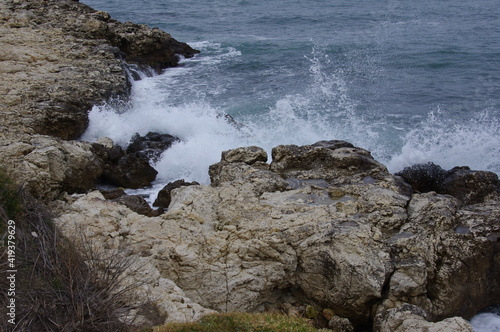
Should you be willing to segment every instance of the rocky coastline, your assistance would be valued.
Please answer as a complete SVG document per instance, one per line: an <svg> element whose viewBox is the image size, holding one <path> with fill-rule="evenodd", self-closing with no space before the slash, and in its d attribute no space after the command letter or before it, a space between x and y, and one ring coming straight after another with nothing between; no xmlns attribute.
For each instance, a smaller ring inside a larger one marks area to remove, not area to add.
<svg viewBox="0 0 500 332"><path fill-rule="evenodd" d="M178 56L190 57L198 52L159 30L128 22L122 23L75 0L1 0L0 5L0 50L1 94L0 169L52 210L56 227L73 242L88 238L108 255L118 255L132 260L125 283L139 283L129 303L145 301L155 307L155 319L135 311L136 320L145 325L155 322L189 322L213 312L252 312L278 310L291 315L302 314L335 331L473 331L467 319L489 305L500 303L500 184L497 174L460 167L447 171L433 164L419 165L391 175L369 152L344 141L322 141L308 146L282 145L273 148L271 159L260 147L244 147L222 152L220 162L209 167L211 185L180 181L167 185L158 204L161 208L156 213L142 202L115 192L96 191L96 184L107 181L119 187L137 188L150 184L157 174L147 161L175 142L175 137L151 133L144 137L135 136L128 149L122 149L105 137L95 144L76 140L86 129L90 107L103 102L126 102L130 86L129 64L159 72L178 63Z"/></svg>

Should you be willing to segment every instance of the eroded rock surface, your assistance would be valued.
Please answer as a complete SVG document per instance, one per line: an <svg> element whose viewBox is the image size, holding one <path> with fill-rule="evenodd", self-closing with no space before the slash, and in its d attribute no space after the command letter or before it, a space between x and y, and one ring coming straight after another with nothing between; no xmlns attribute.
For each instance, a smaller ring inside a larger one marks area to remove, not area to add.
<svg viewBox="0 0 500 332"><path fill-rule="evenodd" d="M61 192L81 192L90 189L104 167L90 144L82 142L64 141L78 138L88 126L87 113L93 105L112 99L127 98L130 86L124 62L151 67L158 71L177 64L179 55L189 57L198 52L185 44L178 42L165 32L142 25L118 22L104 12L99 12L75 0L1 0L0 5L0 94L0 166L38 197L47 200L55 199Z"/></svg>
<svg viewBox="0 0 500 332"><path fill-rule="evenodd" d="M403 330L408 326L440 331L444 325L450 330L470 331L470 325L461 318L449 318L456 316L468 318L481 308L500 300L499 269L500 200L496 191L489 194L481 203L465 205L457 198L432 192L413 194L399 177L393 176L365 150L337 142L323 142L310 146L278 146L272 152L278 159L268 164L265 152L256 146L223 152L221 162L210 167L212 185L185 186L171 191L172 201L167 212L159 217L146 218L95 195L83 196L73 203L69 202L56 223L70 236L78 229L104 241L112 237L112 248L127 248L131 254L151 258L151 267L158 275L179 287L189 299L203 307L219 311L256 311L277 308L286 304L296 305L310 304L331 310L339 321L346 317L357 330L371 326L381 331L388 331L394 326ZM157 304L166 314L168 305L158 299ZM405 313L410 306L419 312Z"/></svg>

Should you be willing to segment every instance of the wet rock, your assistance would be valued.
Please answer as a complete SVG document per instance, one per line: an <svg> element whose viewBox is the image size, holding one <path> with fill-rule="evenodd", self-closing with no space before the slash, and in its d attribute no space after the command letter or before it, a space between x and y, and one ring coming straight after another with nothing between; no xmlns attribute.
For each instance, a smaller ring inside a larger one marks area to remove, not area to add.
<svg viewBox="0 0 500 332"><path fill-rule="evenodd" d="M153 206L157 207L161 207L165 209L167 209L171 201L171 191L178 188L185 186L195 185L199 185L199 183L197 182L187 182L183 179L168 183L163 189L162 188L158 194L157 198L153 204Z"/></svg>
<svg viewBox="0 0 500 332"><path fill-rule="evenodd" d="M113 200L125 195L125 191L121 188L115 188L117 189L107 190L100 190L101 193L105 199L109 200Z"/></svg>
<svg viewBox="0 0 500 332"><path fill-rule="evenodd" d="M154 162L158 161L162 153L169 148L176 142L180 141L179 139L171 135L167 134L162 134L151 132L149 132L146 136L141 136L137 133L132 137L131 142L126 149L127 153L136 153L142 158L149 161Z"/></svg>
<svg viewBox="0 0 500 332"><path fill-rule="evenodd" d="M454 196L465 204L473 204L481 202L485 197L493 192L500 190L500 182L497 175L493 172L481 171L474 171L467 167L456 167L448 171L444 170L439 166L432 163L414 165L406 168L402 171L394 174L401 177L409 184L410 184L415 192L427 192L434 191L441 194L448 194Z"/></svg>
<svg viewBox="0 0 500 332"><path fill-rule="evenodd" d="M377 321L377 328L374 330L381 332L394 332L417 331L440 332L473 332L471 325L464 319L460 317L456 317L448 318L442 321L436 322L430 322L425 319L427 315L423 309L406 303L396 308L390 309L382 315L382 319Z"/></svg>
<svg viewBox="0 0 500 332"><path fill-rule="evenodd" d="M134 154L125 154L114 162L107 164L102 177L104 181L108 181L116 186L134 189L142 188L151 184L151 182L155 180L158 173L154 168L150 166L148 162Z"/></svg>
<svg viewBox="0 0 500 332"><path fill-rule="evenodd" d="M439 166L433 163L429 162L424 164L418 164L405 168L401 171L396 173L395 175L402 177L407 183L411 185L414 191L419 192L426 192L433 191L440 192L442 183L447 176L447 172Z"/></svg>
<svg viewBox="0 0 500 332"><path fill-rule="evenodd" d="M139 214L143 215L148 216L153 214L153 210L144 198L138 195L122 195L118 197L111 200L117 202L126 206L131 210Z"/></svg>
<svg viewBox="0 0 500 332"><path fill-rule="evenodd" d="M446 176L441 185L441 192L451 195L459 199L465 204L473 204L482 202L485 197L493 192L500 190L500 182L497 175L495 173L486 171L473 171L466 167L456 167L449 171Z"/></svg>

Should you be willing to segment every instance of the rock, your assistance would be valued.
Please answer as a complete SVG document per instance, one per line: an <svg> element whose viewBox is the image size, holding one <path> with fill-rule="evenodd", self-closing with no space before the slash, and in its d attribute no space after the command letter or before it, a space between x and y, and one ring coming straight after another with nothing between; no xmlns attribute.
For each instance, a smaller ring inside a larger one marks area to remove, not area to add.
<svg viewBox="0 0 500 332"><path fill-rule="evenodd" d="M124 195L126 195L124 190L121 188L116 188L118 189L106 190L100 190L101 193L105 199L109 200L113 200L118 198Z"/></svg>
<svg viewBox="0 0 500 332"><path fill-rule="evenodd" d="M440 192L442 183L447 176L447 172L439 166L430 162L425 164L418 164L405 168L401 171L395 174L402 177L407 183L411 185L414 191L419 192L426 192L433 191Z"/></svg>
<svg viewBox="0 0 500 332"><path fill-rule="evenodd" d="M178 188L183 187L181 186L199 185L199 183L197 182L187 182L183 179L168 183L163 189L162 188L158 194L157 198L153 204L153 206L157 207L161 207L165 209L167 209L171 201L171 191Z"/></svg>
<svg viewBox="0 0 500 332"><path fill-rule="evenodd" d="M154 181L158 172L154 168L150 166L148 162L133 154L127 154L117 160L116 163L109 163L103 173L103 180L108 181L117 186L135 189L144 187L150 185L152 181Z"/></svg>
<svg viewBox="0 0 500 332"><path fill-rule="evenodd" d="M279 175L269 170L269 165L264 162L267 161L267 153L262 149L254 146L250 146L222 152L221 162L211 165L209 171L212 186L219 186L225 183L231 183L236 181L242 184L245 183L254 188L255 195L260 195L265 192L283 191L288 187L288 183Z"/></svg>
<svg viewBox="0 0 500 332"><path fill-rule="evenodd" d="M74 193L83 193L93 187L104 170L104 162L95 154L93 145L85 142L65 141L55 138L39 135L33 135L32 137L16 144L11 144L0 146L0 154L5 158L0 160L0 164L6 169L10 170L10 175L17 179L23 179L24 186L37 197L48 200L53 200L63 192Z"/></svg>
<svg viewBox="0 0 500 332"><path fill-rule="evenodd" d="M137 153L141 158L153 162L157 162L163 152L172 146L175 142L179 142L180 140L173 136L166 134L161 134L150 132L146 136L141 136L136 133L132 138L131 142L126 149L127 153Z"/></svg>
<svg viewBox="0 0 500 332"><path fill-rule="evenodd" d="M98 139L96 143L100 144L101 145L105 147L103 148L109 149L113 148L114 144L115 145L112 139L108 137L102 137Z"/></svg>
<svg viewBox="0 0 500 332"><path fill-rule="evenodd" d="M187 45L179 42L166 33L146 26L119 22L110 18L109 14L97 11L77 1L67 0L51 0L29 1L6 0L0 2L0 35L0 69L2 76L0 83L0 110L2 114L0 152L0 165L21 184L26 184L38 198L49 200L59 196L63 191L82 192L93 188L95 176L102 171L99 155L92 155L95 149L88 149L87 161L82 161L82 167L72 164L75 160L66 153L60 142L54 141L54 150L44 157L44 151L36 151L47 148L32 145L31 138L38 134L70 140L78 138L88 126L87 112L95 105L110 99L126 99L130 91L130 84L124 60L144 67L149 66L159 72L169 66L178 65L178 55L189 57L198 52ZM49 172L46 167L32 164L36 156L38 164L53 165ZM24 145L22 153L18 142ZM26 154L30 154L29 160L25 160ZM81 143L70 143L75 146ZM56 164L60 171L55 170Z"/></svg>
<svg viewBox="0 0 500 332"><path fill-rule="evenodd" d="M386 312L384 317L376 331L383 332L423 331L434 332L474 332L471 326L467 321L460 317L456 317L448 318L442 321L436 322L429 322L424 318L426 314L422 309L416 306L407 304L404 304L397 308L391 309Z"/></svg>
<svg viewBox="0 0 500 332"><path fill-rule="evenodd" d="M126 245L132 255L151 258L162 277L181 289L191 302L218 311L258 311L281 308L286 303L317 303L332 310L336 316L348 319L356 330L371 329L385 331L400 326L431 329L452 328L467 330L468 325L454 316L470 317L482 307L500 301L500 260L497 253L497 240L500 233L500 196L492 191L480 204L464 205L454 197L433 192L404 195L396 179L358 148L333 144L333 150L323 146L279 147L280 161L268 164L261 158L248 157L262 154L258 148L242 148L224 153L220 162L211 167L212 185L184 186L172 191L169 210L157 218L148 218L87 195L69 203L56 222L64 230L74 224L88 227L97 241L104 241L113 235L109 248L121 248ZM418 309L407 316L401 308L403 303ZM283 174L297 176L284 181ZM156 284L148 284L152 291ZM320 155L331 162L322 161Z"/></svg>
<svg viewBox="0 0 500 332"><path fill-rule="evenodd" d="M354 332L354 328L348 319L341 317L335 316L330 319L328 323L328 327L335 332Z"/></svg>
<svg viewBox="0 0 500 332"><path fill-rule="evenodd" d="M486 171L473 171L468 168L464 168L456 167L449 171L441 186L441 192L451 195L459 199L465 204L474 204L482 202L484 198L491 193L500 190L500 182L497 175L495 173Z"/></svg>
<svg viewBox="0 0 500 332"><path fill-rule="evenodd" d="M456 167L448 171L446 171L439 166L432 163L414 165L406 168L402 171L395 174L401 176L405 181L411 185L414 191L419 192L427 192L434 191L441 194L448 194L453 196L460 200L463 204L473 204L482 202L485 197L493 192L500 190L500 181L495 173L484 171L473 171L468 167Z"/></svg>
<svg viewBox="0 0 500 332"><path fill-rule="evenodd" d="M222 152L221 161L224 162L224 161L229 163L242 162L246 164L251 165L257 162L267 162L268 157L266 152L261 148L254 146L249 147L244 147L230 150Z"/></svg>
<svg viewBox="0 0 500 332"><path fill-rule="evenodd" d="M126 206L131 210L139 214L147 216L151 216L154 214L153 210L149 205L144 198L138 195L120 195L122 196L112 199L115 202L117 202Z"/></svg>
<svg viewBox="0 0 500 332"><path fill-rule="evenodd" d="M369 176L376 177L379 175L385 175L388 173L386 167L374 160L369 152L363 149L354 147L349 143L341 141L322 141L313 145L300 147L293 145L283 145L273 148L272 153L273 160L271 164L271 170L286 178L313 179L311 178L330 180L343 176L356 175L364 177Z"/></svg>

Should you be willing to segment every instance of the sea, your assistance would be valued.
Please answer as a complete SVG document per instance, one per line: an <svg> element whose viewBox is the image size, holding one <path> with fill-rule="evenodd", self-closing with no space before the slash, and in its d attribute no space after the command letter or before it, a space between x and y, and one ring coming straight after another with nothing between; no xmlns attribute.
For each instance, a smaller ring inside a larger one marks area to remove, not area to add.
<svg viewBox="0 0 500 332"><path fill-rule="evenodd" d="M111 103L94 107L90 113L90 126L81 139L92 141L105 136L125 147L136 132L143 136L149 132L167 133L179 137L180 141L165 152L154 167L160 172L153 186L140 191L150 202L166 183L179 179L209 183L208 166L219 161L222 151L242 146L259 145L271 155L272 148L281 144L311 144L321 140L345 140L368 150L393 173L413 164L432 162L446 169L461 166L500 173L500 6L498 0L443 0L439 1L381 0L377 1L319 0L79 0L95 9L109 12L113 18L158 27L202 52L189 60L182 58L178 67L166 69L161 75L142 74L142 79L133 83L131 100L127 103ZM475 323L475 331L500 331L500 317L494 312Z"/></svg>

